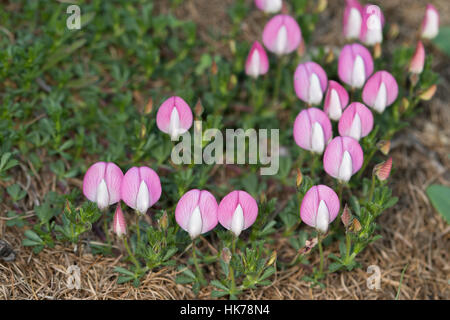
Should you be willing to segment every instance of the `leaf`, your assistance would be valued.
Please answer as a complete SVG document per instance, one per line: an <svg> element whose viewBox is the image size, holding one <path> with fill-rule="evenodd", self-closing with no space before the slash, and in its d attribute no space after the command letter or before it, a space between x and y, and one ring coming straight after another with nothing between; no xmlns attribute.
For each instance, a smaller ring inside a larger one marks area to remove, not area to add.
<svg viewBox="0 0 450 320"><path fill-rule="evenodd" d="M43 243L43 241L34 231L30 230L26 230L24 233L25 236L31 240L38 243Z"/></svg>
<svg viewBox="0 0 450 320"><path fill-rule="evenodd" d="M450 188L445 186L439 185L432 185L427 188L426 192L431 202L434 207L444 218L450 225Z"/></svg>
<svg viewBox="0 0 450 320"><path fill-rule="evenodd" d="M194 279L186 276L180 275L176 277L175 282L178 284L184 284L191 283L195 281L195 279Z"/></svg>
<svg viewBox="0 0 450 320"><path fill-rule="evenodd" d="M134 277L134 273L122 267L116 267L115 266L114 271L122 274L125 274L132 277L133 279Z"/></svg>
<svg viewBox="0 0 450 320"><path fill-rule="evenodd" d="M217 280L213 280L209 283L212 285L216 287L225 291L228 291L229 289L219 281Z"/></svg>
<svg viewBox="0 0 450 320"><path fill-rule="evenodd" d="M448 56L450 57L450 43L448 40L450 37L450 26L444 26L439 28L439 34L433 39L433 43L443 52Z"/></svg>
<svg viewBox="0 0 450 320"><path fill-rule="evenodd" d="M219 291L215 291L215 290L211 292L211 297L213 298L217 298L222 297L228 294L227 292Z"/></svg>

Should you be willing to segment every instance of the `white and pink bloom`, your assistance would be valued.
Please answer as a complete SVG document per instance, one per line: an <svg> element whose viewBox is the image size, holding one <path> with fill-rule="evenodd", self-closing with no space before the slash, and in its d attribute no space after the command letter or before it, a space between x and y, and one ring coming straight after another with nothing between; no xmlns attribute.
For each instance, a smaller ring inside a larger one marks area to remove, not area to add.
<svg viewBox="0 0 450 320"><path fill-rule="evenodd" d="M120 201L120 188L123 177L123 173L117 165L111 162L97 162L88 169L83 180L83 194L91 201L95 202L100 210L104 210L110 205L114 204Z"/></svg>
<svg viewBox="0 0 450 320"><path fill-rule="evenodd" d="M233 232L233 233L237 238L242 231L250 227L256 220L258 213L258 206L256 200L249 194L247 192L238 190L239 191L234 191L225 196L220 203L218 209L218 220L223 227Z"/></svg>
<svg viewBox="0 0 450 320"><path fill-rule="evenodd" d="M369 4L364 7L363 12L363 17L360 36L360 40L365 44L371 46L382 42L383 38L383 34L384 18L383 14L380 8L376 5Z"/></svg>
<svg viewBox="0 0 450 320"><path fill-rule="evenodd" d="M121 198L128 206L137 211L138 214L145 214L149 208L155 204L160 198L162 190L160 180L158 174L150 168L144 166L142 167L132 167L126 172L123 178L120 190Z"/></svg>
<svg viewBox="0 0 450 320"><path fill-rule="evenodd" d="M282 6L282 0L255 0L255 4L257 7L259 9L266 13L275 13L281 10Z"/></svg>
<svg viewBox="0 0 450 320"><path fill-rule="evenodd" d="M328 79L326 73L320 65L314 62L304 62L306 63L299 64L294 74L294 88L298 98L305 102L309 105L316 105L321 103L324 93L327 87Z"/></svg>
<svg viewBox="0 0 450 320"><path fill-rule="evenodd" d="M338 126L339 134L342 136L346 136L351 137L357 140L368 135L372 131L373 127L374 121L372 113L364 104L357 102L353 102L346 108L339 121Z"/></svg>
<svg viewBox="0 0 450 320"><path fill-rule="evenodd" d="M310 188L306 193L301 203L300 212L301 220L308 225L315 228L322 233L326 233L330 223L334 221L339 213L340 206L340 202L338 197L334 190L327 186L323 185L318 185Z"/></svg>
<svg viewBox="0 0 450 320"><path fill-rule="evenodd" d="M363 13L361 4L356 0L346 0L346 6L344 11L343 24L343 31L345 39L351 40L352 39L359 39L361 31Z"/></svg>
<svg viewBox="0 0 450 320"><path fill-rule="evenodd" d="M348 182L355 173L361 169L363 162L363 150L356 139L349 137L339 137L334 138L328 145L325 151L323 161L324 170L331 176L343 182Z"/></svg>
<svg viewBox="0 0 450 320"><path fill-rule="evenodd" d="M361 88L364 84L368 77L372 74L374 67L373 59L368 49L359 44L355 43L344 46L340 54L338 64L338 74L341 81L349 85L353 88Z"/></svg>
<svg viewBox="0 0 450 320"><path fill-rule="evenodd" d="M189 130L192 125L193 121L193 115L190 107L182 98L177 96L173 96L166 100L159 108L157 114L156 122L158 127L161 131L170 135L172 140L177 140L179 136L183 134Z"/></svg>
<svg viewBox="0 0 450 320"><path fill-rule="evenodd" d="M270 51L278 55L288 54L292 52L297 49L300 44L302 39L301 30L298 24L295 19L288 15L281 15L281 14L273 17L265 26L263 32L263 42L266 48Z"/></svg>
<svg viewBox="0 0 450 320"><path fill-rule="evenodd" d="M309 108L301 111L295 119L293 131L294 139L297 145L304 149L315 153L322 154L325 148L325 147L332 137L332 127L331 122L327 116L322 110L315 108Z"/></svg>
<svg viewBox="0 0 450 320"><path fill-rule="evenodd" d="M438 35L439 31L439 13L436 8L432 5L431 4L427 4L426 12L422 23L421 34L422 38L431 39L435 38Z"/></svg>
<svg viewBox="0 0 450 320"><path fill-rule="evenodd" d="M214 196L209 192L205 190L192 189L183 195L176 206L175 215L176 220L182 229L189 233L190 237L194 239L198 236L211 230L217 225L218 221L217 213L218 209L218 205Z"/></svg>
<svg viewBox="0 0 450 320"><path fill-rule="evenodd" d="M362 94L362 98L364 103L379 113L382 113L386 107L391 105L396 99L398 95L398 85L395 79L389 72L383 70L377 72L371 76L365 85Z"/></svg>
<svg viewBox="0 0 450 320"><path fill-rule="evenodd" d="M267 73L269 66L269 61L266 52L262 46L258 41L255 41L249 53L246 61L245 70L246 74L252 77L256 78L260 75Z"/></svg>
<svg viewBox="0 0 450 320"><path fill-rule="evenodd" d="M425 59L425 52L424 47L421 41L418 41L415 52L410 62L409 69L410 73L418 74L422 73L424 67Z"/></svg>
<svg viewBox="0 0 450 320"><path fill-rule="evenodd" d="M124 217L123 212L119 203L117 206L114 216L113 221L113 232L119 237L126 235L127 231L127 229L126 222Z"/></svg>
<svg viewBox="0 0 450 320"><path fill-rule="evenodd" d="M346 108L349 101L349 97L348 93L344 87L336 81L330 80L328 83L328 87L325 98L324 105L323 109L330 119L335 121L339 120L341 116L344 109Z"/></svg>

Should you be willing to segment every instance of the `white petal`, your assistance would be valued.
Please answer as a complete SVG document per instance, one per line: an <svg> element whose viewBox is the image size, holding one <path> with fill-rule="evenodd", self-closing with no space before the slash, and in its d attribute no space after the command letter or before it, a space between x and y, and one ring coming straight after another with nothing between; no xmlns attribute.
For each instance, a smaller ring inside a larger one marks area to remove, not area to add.
<svg viewBox="0 0 450 320"><path fill-rule="evenodd" d="M381 113L385 110L387 103L387 90L385 84L382 82L379 88L374 104L373 108L378 112Z"/></svg>
<svg viewBox="0 0 450 320"><path fill-rule="evenodd" d="M283 24L279 30L277 35L275 48L275 52L279 55L284 54L287 50L287 30L285 26Z"/></svg>
<svg viewBox="0 0 450 320"><path fill-rule="evenodd" d="M269 13L273 13L277 12L281 9L282 5L282 0L266 0L265 3L265 7L264 12Z"/></svg>
<svg viewBox="0 0 450 320"><path fill-rule="evenodd" d="M330 217L328 208L324 200L321 200L319 204L319 205L316 217L316 229L324 233L328 230L329 222Z"/></svg>
<svg viewBox="0 0 450 320"><path fill-rule="evenodd" d="M308 96L309 101L308 102L313 105L315 105L320 104L323 94L320 84L320 81L318 77L315 73L312 73L309 80L310 80L309 87L309 98Z"/></svg>
<svg viewBox="0 0 450 320"><path fill-rule="evenodd" d="M179 114L176 108L174 107L171 114L170 118L169 129L169 136L170 134L172 140L177 140L177 139L181 132L180 131L180 121Z"/></svg>
<svg viewBox="0 0 450 320"><path fill-rule="evenodd" d="M198 206L197 206L192 213L190 218L189 219L188 223L187 230L191 237L193 239L200 235L202 230L203 224L200 210Z"/></svg>
<svg viewBox="0 0 450 320"><path fill-rule="evenodd" d="M427 10L427 14L426 12L427 18L427 22L424 26L424 28L422 32L422 37L430 39L436 37L439 31L439 22L438 24L439 18L437 12L434 10Z"/></svg>
<svg viewBox="0 0 450 320"><path fill-rule="evenodd" d="M366 79L364 62L361 56L358 55L355 59L352 72L352 87L357 88L361 88L363 85Z"/></svg>
<svg viewBox="0 0 450 320"><path fill-rule="evenodd" d="M136 201L136 210L140 213L145 214L150 206L150 196L147 184L142 179L141 184L140 184Z"/></svg>
<svg viewBox="0 0 450 320"><path fill-rule="evenodd" d="M382 24L380 19L381 18L376 15L378 14L373 14L368 18L367 22L368 26L364 41L365 45L373 45L377 43L381 43L383 39L382 30Z"/></svg>
<svg viewBox="0 0 450 320"><path fill-rule="evenodd" d="M348 151L345 151L343 155L338 174L338 179L347 182L349 181L352 175L352 161L351 156Z"/></svg>
<svg viewBox="0 0 450 320"><path fill-rule="evenodd" d="M337 121L339 120L342 114L342 107L340 101L339 96L336 90L332 89L331 91L329 103L329 109L328 111L330 119Z"/></svg>
<svg viewBox="0 0 450 320"><path fill-rule="evenodd" d="M362 22L362 18L360 12L356 8L352 8L350 12L349 17L347 22L348 24L347 29L347 33L346 38L349 39L359 38L361 27Z"/></svg>
<svg viewBox="0 0 450 320"><path fill-rule="evenodd" d="M96 199L96 201L98 208L102 210L108 207L109 205L109 194L108 189L106 183L104 179L102 179L97 188Z"/></svg>
<svg viewBox="0 0 450 320"><path fill-rule="evenodd" d="M234 236L238 237L242 231L244 227L244 217L243 210L240 204L239 203L233 215L231 223L231 231L236 235Z"/></svg>
<svg viewBox="0 0 450 320"><path fill-rule="evenodd" d="M255 77L255 78L259 76L260 72L260 55L258 51L259 50L254 50L251 58L249 70L249 75Z"/></svg>
<svg viewBox="0 0 450 320"><path fill-rule="evenodd" d="M358 140L361 138L362 132L362 127L361 120L358 114L356 113L353 119L353 120L352 124L348 133L349 136L357 140Z"/></svg>
<svg viewBox="0 0 450 320"><path fill-rule="evenodd" d="M320 154L322 154L324 150L325 146L325 141L324 132L322 126L317 122L315 122L312 127L311 138L311 151Z"/></svg>

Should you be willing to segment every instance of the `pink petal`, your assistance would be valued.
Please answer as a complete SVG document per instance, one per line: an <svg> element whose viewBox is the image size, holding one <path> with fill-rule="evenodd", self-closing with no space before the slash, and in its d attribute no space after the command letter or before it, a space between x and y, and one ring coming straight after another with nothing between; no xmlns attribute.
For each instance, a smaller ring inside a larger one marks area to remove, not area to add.
<svg viewBox="0 0 450 320"><path fill-rule="evenodd" d="M172 96L163 102L163 104L159 107L156 120L158 128L165 133L169 133L170 118L172 113L173 108L176 108L178 112L180 120L180 127L188 131L192 125L193 119L193 115L191 110L188 104L180 97Z"/></svg>
<svg viewBox="0 0 450 320"><path fill-rule="evenodd" d="M361 22L362 20L362 7L360 3L356 0L347 0L346 3L347 3L344 11L343 22L343 32L345 37L347 38L349 33L349 28L354 27L349 25L349 20L352 9L354 9L358 10L361 16Z"/></svg>
<svg viewBox="0 0 450 320"><path fill-rule="evenodd" d="M398 85L394 77L387 71L381 70L372 75L366 83L363 90L362 97L364 102L369 106L373 107L382 81L385 85L387 92L387 106L391 105L396 99L398 95Z"/></svg>
<svg viewBox="0 0 450 320"><path fill-rule="evenodd" d="M141 181L139 173L139 167L131 167L125 174L123 178L120 190L121 198L130 208L136 209L136 204L137 196L139 188Z"/></svg>
<svg viewBox="0 0 450 320"><path fill-rule="evenodd" d="M339 134L342 136L349 136L349 133L352 126L355 115L358 114L361 121L361 128L362 133L361 137L365 137L372 131L373 127L373 116L370 110L366 106L361 103L357 102L352 102L345 110L340 119L338 124Z"/></svg>
<svg viewBox="0 0 450 320"><path fill-rule="evenodd" d="M248 193L244 191L238 191L239 200L239 204L240 204L243 210L244 216L244 230L250 227L255 221L257 217L258 213L258 206L256 200Z"/></svg>
<svg viewBox="0 0 450 320"><path fill-rule="evenodd" d="M259 62L260 60L259 69L259 74L263 74L267 73L269 66L269 61L266 52L262 46L258 41L255 41L248 55L245 68L246 68L246 74L250 75L251 71L252 70L250 70L252 59L255 49L259 54Z"/></svg>
<svg viewBox="0 0 450 320"><path fill-rule="evenodd" d="M382 30L385 21L383 13L379 7L375 5L369 4L364 7L363 12L362 18L363 17L362 21L360 39L363 42L369 45L375 45L370 41L369 33L377 33L381 34L381 41L382 39ZM379 19L381 30L376 30L374 26L370 27L371 21L369 21L375 19ZM375 16L373 17L371 19L371 16Z"/></svg>
<svg viewBox="0 0 450 320"><path fill-rule="evenodd" d="M202 217L203 225L202 229L202 233L205 233L213 229L218 223L218 205L216 200L214 196L209 192L203 189L200 193L199 206Z"/></svg>
<svg viewBox="0 0 450 320"><path fill-rule="evenodd" d="M361 57L364 63L365 69L365 75L364 75L366 79L372 74L374 66L372 57L368 49L361 45L356 43L353 44L345 45L342 50L339 57L338 66L338 74L341 81L349 85L352 85L352 75L354 63L357 56Z"/></svg>
<svg viewBox="0 0 450 320"><path fill-rule="evenodd" d="M97 162L88 169L84 177L83 182L83 194L91 201L96 202L97 188L101 181L104 177L106 169L106 162Z"/></svg>
<svg viewBox="0 0 450 320"><path fill-rule="evenodd" d="M422 29L421 34L422 38L426 38L431 39L438 35L439 28L439 24L440 18L438 10L431 4L427 4L426 10L424 18L422 22Z"/></svg>
<svg viewBox="0 0 450 320"><path fill-rule="evenodd" d="M325 185L318 185L319 201L321 200L325 201L326 204L330 215L330 219L329 221L330 223L335 220L339 212L340 206L340 202L338 196L335 191L331 188Z"/></svg>
<svg viewBox="0 0 450 320"><path fill-rule="evenodd" d="M312 186L306 193L302 201L300 209L300 216L302 221L308 225L312 227L316 227L316 220L317 212L319 204L319 194L317 186Z"/></svg>
<svg viewBox="0 0 450 320"><path fill-rule="evenodd" d="M363 153L362 149L357 140L350 137L339 137L334 138L328 145L325 151L323 161L324 170L332 177L338 177L339 170L344 152L348 151L351 157L352 161L352 175L359 171L363 163Z"/></svg>
<svg viewBox="0 0 450 320"><path fill-rule="evenodd" d="M301 111L296 118L294 123L294 127L293 131L294 139L297 145L306 150L312 150L311 142L312 126L316 121L320 124L324 132L325 144L331 139L332 135L332 127L331 122L327 116L322 110L315 108L309 108Z"/></svg>
<svg viewBox="0 0 450 320"><path fill-rule="evenodd" d="M420 74L423 70L424 65L425 61L425 52L424 47L421 41L418 41L414 55L412 58L410 62L409 71L412 73Z"/></svg>
<svg viewBox="0 0 450 320"><path fill-rule="evenodd" d="M120 189L123 177L123 171L115 164L110 162L106 164L105 179L109 194L109 205L119 202L121 198L120 195Z"/></svg>
<svg viewBox="0 0 450 320"><path fill-rule="evenodd" d="M139 168L140 181L139 182L143 180L146 184L149 191L150 197L151 203L150 201L150 206L153 206L159 199L161 195L162 191L160 180L160 179L157 173L152 169L144 166Z"/></svg>
<svg viewBox="0 0 450 320"><path fill-rule="evenodd" d="M349 152L352 159L352 169L353 167L352 173L354 174L360 170L362 166L363 162L363 151L360 145L357 140L354 139L349 137L341 137L342 139L343 146L343 150Z"/></svg>
<svg viewBox="0 0 450 320"><path fill-rule="evenodd" d="M258 206L256 201L251 195L244 191L238 190L231 192L223 198L219 205L218 210L218 218L221 225L227 229L231 229L231 222L234 214L238 205L242 206L244 217L244 226L243 230L249 228L255 221L257 217L258 213Z"/></svg>
<svg viewBox="0 0 450 320"><path fill-rule="evenodd" d="M337 94L342 108L342 110L346 108L349 101L349 95L345 88L340 84L336 81L330 80L329 82L324 104L324 111L328 116L329 114L330 105L331 93L333 89Z"/></svg>
<svg viewBox="0 0 450 320"><path fill-rule="evenodd" d="M295 19L287 15L280 15L275 16L265 25L263 33L263 42L266 48L270 51L276 53L276 41L279 31L282 26L285 26L287 31L287 50L282 53L287 54L293 52L300 44L302 37L300 28L298 24Z"/></svg>
<svg viewBox="0 0 450 320"><path fill-rule="evenodd" d="M310 78L312 74L316 74L319 79L322 93L326 90L327 86L328 79L326 73L320 65L314 62L306 62L298 65L294 74L294 87L297 95L302 101L309 102L309 96Z"/></svg>
<svg viewBox="0 0 450 320"><path fill-rule="evenodd" d="M126 222L120 204L118 204L117 208L114 215L113 224L113 230L119 237L126 234L127 230Z"/></svg>

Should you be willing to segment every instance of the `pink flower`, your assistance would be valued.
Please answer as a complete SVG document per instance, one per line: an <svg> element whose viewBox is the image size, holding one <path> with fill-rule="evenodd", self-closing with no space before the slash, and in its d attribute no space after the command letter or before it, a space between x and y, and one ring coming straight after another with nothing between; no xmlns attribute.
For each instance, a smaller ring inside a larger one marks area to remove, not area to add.
<svg viewBox="0 0 450 320"><path fill-rule="evenodd" d="M192 125L193 119L193 115L191 110L189 106L181 97L173 96L166 100L158 109L156 122L158 127L161 131L170 135L172 140L177 140L179 136L183 134L189 130Z"/></svg>
<svg viewBox="0 0 450 320"><path fill-rule="evenodd" d="M145 214L149 208L155 204L159 200L162 191L159 177L155 171L150 168L144 166L142 167L131 167L126 173L123 179L120 191L122 200L130 207L136 210L140 214Z"/></svg>
<svg viewBox="0 0 450 320"><path fill-rule="evenodd" d="M357 102L353 102L346 108L342 116L339 121L338 126L340 136L346 136L351 137L357 140L368 135L372 131L373 127L373 116L371 112L364 104Z"/></svg>
<svg viewBox="0 0 450 320"><path fill-rule="evenodd" d="M260 75L267 73L269 67L269 63L267 55L264 49L261 44L257 41L255 41L249 53L246 61L245 70L246 74L255 78L256 78Z"/></svg>
<svg viewBox="0 0 450 320"><path fill-rule="evenodd" d="M421 41L418 41L416 49L414 55L410 61L409 70L412 73L418 74L422 73L424 67L425 57L425 52L424 47Z"/></svg>
<svg viewBox="0 0 450 320"><path fill-rule="evenodd" d="M341 181L348 182L353 174L360 170L363 163L363 150L356 139L349 137L340 137L340 136L333 139L328 145L325 151L323 160L324 170L331 176Z"/></svg>
<svg viewBox="0 0 450 320"><path fill-rule="evenodd" d="M113 223L113 230L115 234L119 237L126 235L127 231L127 229L126 222L124 217L123 212L119 203L117 206L114 216Z"/></svg>
<svg viewBox="0 0 450 320"><path fill-rule="evenodd" d="M370 77L363 89L362 96L364 103L379 113L383 112L387 106L389 106L396 100L398 93L398 87L397 83L395 79L389 72L383 70L377 72Z"/></svg>
<svg viewBox="0 0 450 320"><path fill-rule="evenodd" d="M362 20L362 7L357 0L347 0L346 3L347 3L344 11L343 24L343 31L345 39L359 39L360 34L361 30Z"/></svg>
<svg viewBox="0 0 450 320"><path fill-rule="evenodd" d="M258 8L266 13L275 13L281 10L282 6L282 0L255 0L255 4Z"/></svg>
<svg viewBox="0 0 450 320"><path fill-rule="evenodd" d="M298 97L303 101L310 105L316 105L321 103L323 95L327 87L328 78L325 72L322 67L318 64L314 62L306 62L298 65L294 74L294 85L295 91Z"/></svg>
<svg viewBox="0 0 450 320"><path fill-rule="evenodd" d="M431 39L437 36L437 35L439 31L439 13L436 8L432 5L431 4L427 4L427 6L425 16L422 23L422 29L421 34L422 38Z"/></svg>
<svg viewBox="0 0 450 320"><path fill-rule="evenodd" d="M301 31L299 26L295 19L287 15L276 15L267 23L264 29L263 34L263 42L266 48L270 51L278 55L288 54L294 51L299 46L302 39Z"/></svg>
<svg viewBox="0 0 450 320"><path fill-rule="evenodd" d="M376 5L369 4L364 7L363 12L363 19L361 28L360 39L364 44L369 45L374 45L382 42L383 38L383 33L384 17L382 12L380 8Z"/></svg>
<svg viewBox="0 0 450 320"><path fill-rule="evenodd" d="M309 108L301 111L295 119L293 133L296 144L302 148L311 151L315 153L322 154L325 148L325 147L332 137L332 126L330 121L325 113L319 109L315 108Z"/></svg>
<svg viewBox="0 0 450 320"><path fill-rule="evenodd" d="M225 228L232 231L237 238L242 231L250 227L256 220L258 213L258 206L256 200L251 195L244 191L233 191L224 197L220 203L218 209L218 219L221 225Z"/></svg>
<svg viewBox="0 0 450 320"><path fill-rule="evenodd" d="M89 168L84 177L83 182L83 194L91 201L96 202L99 209L104 210L109 206L120 201L120 186L123 178L123 174L120 168L115 164L111 162L97 162Z"/></svg>
<svg viewBox="0 0 450 320"><path fill-rule="evenodd" d="M188 232L192 239L194 239L199 235L207 232L213 229L217 225L218 221L217 215L218 205L214 196L209 192L205 190L192 189L183 195L176 206L175 215L176 220L182 229Z"/></svg>
<svg viewBox="0 0 450 320"><path fill-rule="evenodd" d="M356 44L345 45L342 50L339 57L338 66L338 73L340 80L354 88L361 88L364 84L367 78L372 74L374 66L372 57L369 51L363 46L359 44L355 43Z"/></svg>
<svg viewBox="0 0 450 320"><path fill-rule="evenodd" d="M342 85L335 81L331 80L329 82L324 104L324 111L328 116L331 120L335 120L335 121L339 120L341 116L344 109L346 108L349 101L349 97L348 93Z"/></svg>
<svg viewBox="0 0 450 320"><path fill-rule="evenodd" d="M338 196L330 187L323 185L318 185L310 188L306 193L301 203L300 212L301 220L308 225L315 228L322 233L326 233L329 225L338 215L340 207L340 202Z"/></svg>

